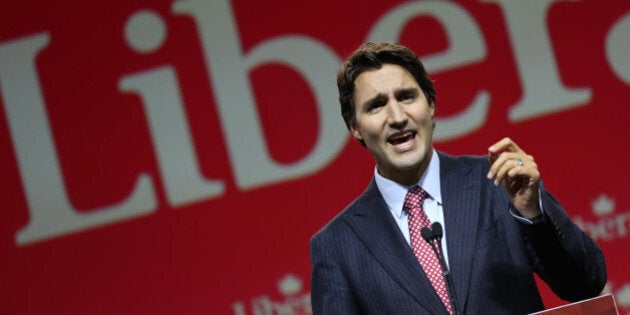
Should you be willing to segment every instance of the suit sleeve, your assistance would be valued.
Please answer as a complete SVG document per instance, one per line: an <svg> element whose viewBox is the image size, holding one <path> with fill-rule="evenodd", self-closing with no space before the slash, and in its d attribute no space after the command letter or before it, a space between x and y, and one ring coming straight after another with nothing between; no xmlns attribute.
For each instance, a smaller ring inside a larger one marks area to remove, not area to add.
<svg viewBox="0 0 630 315"><path fill-rule="evenodd" d="M333 253L332 242L327 242L316 235L310 240L311 263L312 267L311 288L311 302L313 310L313 314L359 314L360 312L344 275Z"/></svg>
<svg viewBox="0 0 630 315"><path fill-rule="evenodd" d="M560 298L572 302L594 297L601 293L606 282L606 268L603 253L594 240L573 223L568 215L557 200L545 190L541 188L541 197L544 209L544 218L541 222L534 224L521 224L525 238L530 248L530 255L534 269L539 275Z"/></svg>

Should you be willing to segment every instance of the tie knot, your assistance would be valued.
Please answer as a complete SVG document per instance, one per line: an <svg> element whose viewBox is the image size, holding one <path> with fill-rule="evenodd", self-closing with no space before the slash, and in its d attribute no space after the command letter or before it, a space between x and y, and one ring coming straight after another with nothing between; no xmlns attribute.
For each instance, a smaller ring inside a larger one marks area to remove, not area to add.
<svg viewBox="0 0 630 315"><path fill-rule="evenodd" d="M416 185L409 189L405 198L404 203L404 209L407 211L414 209L422 208L422 204L428 195L422 188Z"/></svg>

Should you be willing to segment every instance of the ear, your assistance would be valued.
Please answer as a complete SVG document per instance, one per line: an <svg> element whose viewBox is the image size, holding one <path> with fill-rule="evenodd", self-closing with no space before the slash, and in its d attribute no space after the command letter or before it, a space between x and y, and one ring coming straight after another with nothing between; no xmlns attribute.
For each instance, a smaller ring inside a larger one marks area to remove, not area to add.
<svg viewBox="0 0 630 315"><path fill-rule="evenodd" d="M436 109L435 102L433 102L429 104L430 118L432 122L432 134L435 130L436 124L434 118L435 113Z"/></svg>
<svg viewBox="0 0 630 315"><path fill-rule="evenodd" d="M352 135L355 139L359 141L363 141L363 137L362 137L361 133L357 127L356 123L355 121L351 121L349 124L349 129Z"/></svg>

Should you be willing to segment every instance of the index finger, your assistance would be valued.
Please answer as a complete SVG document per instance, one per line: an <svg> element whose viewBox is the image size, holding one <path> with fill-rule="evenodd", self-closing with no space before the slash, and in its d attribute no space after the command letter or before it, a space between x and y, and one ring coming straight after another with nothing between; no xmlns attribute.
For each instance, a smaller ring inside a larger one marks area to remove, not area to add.
<svg viewBox="0 0 630 315"><path fill-rule="evenodd" d="M508 137L504 137L504 138L495 143L488 148L488 150L491 155L495 155L500 153L504 151L513 152L515 152L522 151L518 145L511 139Z"/></svg>

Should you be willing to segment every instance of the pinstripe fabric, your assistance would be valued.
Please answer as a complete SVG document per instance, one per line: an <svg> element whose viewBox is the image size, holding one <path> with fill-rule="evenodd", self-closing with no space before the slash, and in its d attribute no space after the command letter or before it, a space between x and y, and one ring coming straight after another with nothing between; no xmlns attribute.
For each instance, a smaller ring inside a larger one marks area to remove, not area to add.
<svg viewBox="0 0 630 315"><path fill-rule="evenodd" d="M606 274L603 256L597 245L574 225L560 205L542 188L542 200L545 211L545 222L534 226L527 226L516 221L508 212L509 200L504 190L491 184L485 177L488 170L486 158L468 157L454 157L438 152L440 157L444 216L448 243L449 261L457 305L463 314L526 314L544 309L531 271L537 272L557 294L570 301L597 295L605 285ZM312 279L311 284L313 314L446 314L446 311L397 226L373 180L364 193L311 238Z"/></svg>

